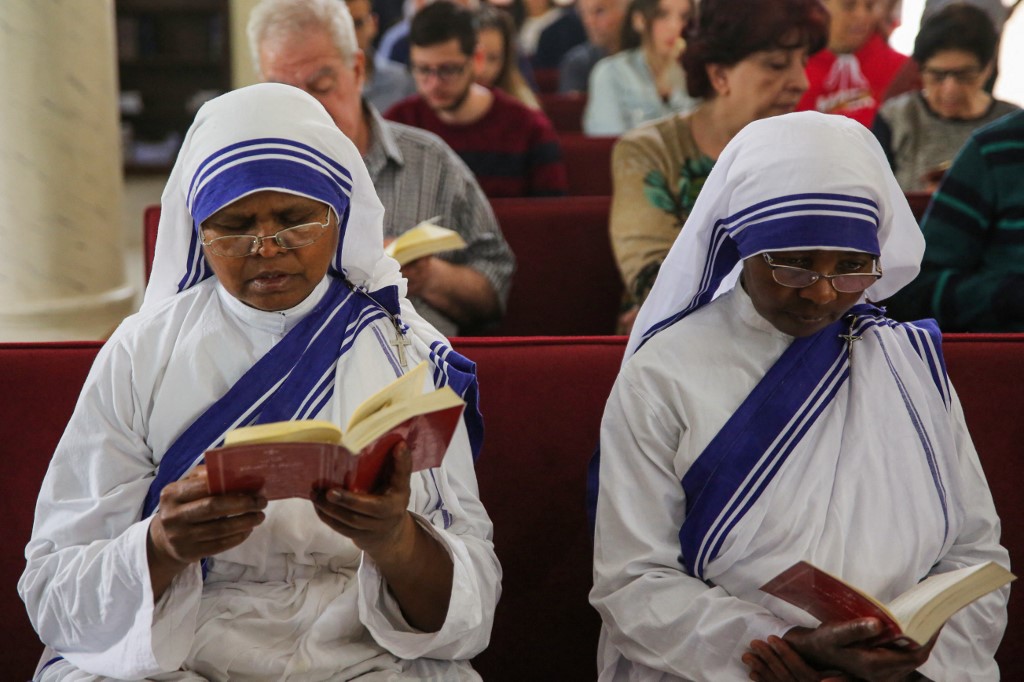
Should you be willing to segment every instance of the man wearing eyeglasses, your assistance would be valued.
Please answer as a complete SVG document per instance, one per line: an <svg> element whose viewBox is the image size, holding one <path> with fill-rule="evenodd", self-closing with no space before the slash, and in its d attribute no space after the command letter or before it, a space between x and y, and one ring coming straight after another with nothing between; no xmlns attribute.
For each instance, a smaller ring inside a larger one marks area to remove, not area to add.
<svg viewBox="0 0 1024 682"><path fill-rule="evenodd" d="M488 197L542 196L563 195L567 190L566 173L557 136L550 122L543 113L531 109L498 90L492 90L475 83L472 62L477 40L474 18L471 11L450 2L436 2L420 10L413 18L410 30L410 66L419 94L394 105L385 115L388 119L429 130L444 139L468 165Z"/></svg>
<svg viewBox="0 0 1024 682"><path fill-rule="evenodd" d="M429 220L457 231L467 244L466 249L414 260L401 268L417 311L446 336L484 326L502 316L514 267L514 258L504 239L490 205L466 164L438 137L424 131L384 120L362 94L367 75L366 56L358 47L352 17L345 3L338 0L263 0L252 10L247 31L256 69L263 80L288 84L305 90L322 104L339 128L359 149L384 208L384 238L391 240L422 221Z"/></svg>

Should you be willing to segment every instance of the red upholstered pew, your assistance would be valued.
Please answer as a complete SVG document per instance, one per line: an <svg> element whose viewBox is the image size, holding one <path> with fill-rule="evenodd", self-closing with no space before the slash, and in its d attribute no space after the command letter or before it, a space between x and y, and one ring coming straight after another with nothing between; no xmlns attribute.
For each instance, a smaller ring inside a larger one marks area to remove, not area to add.
<svg viewBox="0 0 1024 682"><path fill-rule="evenodd" d="M455 347L478 363L483 411L488 432L477 469L482 495L495 526L495 546L504 569L503 596L496 618L491 645L474 663L486 681L594 679L598 617L586 602L591 580L590 539L584 512L585 467L596 442L604 401L616 374L625 343L622 337L576 338L455 339ZM19 549L29 538L35 496L51 454L67 420L98 343L63 343L59 344L0 344L0 439L6 454L6 493L0 500L5 545L8 549L0 559L0 638L4 643L4 679L28 679L41 649L14 588L25 563ZM948 368L959 394L1003 523L1003 540L1014 560L1024 555L1024 469L1021 465L1024 423L1019 414L1024 388L1024 335L950 335L944 340ZM1004 680L1024 680L1024 592L1019 587L1011 593L1009 628L998 655Z"/></svg>

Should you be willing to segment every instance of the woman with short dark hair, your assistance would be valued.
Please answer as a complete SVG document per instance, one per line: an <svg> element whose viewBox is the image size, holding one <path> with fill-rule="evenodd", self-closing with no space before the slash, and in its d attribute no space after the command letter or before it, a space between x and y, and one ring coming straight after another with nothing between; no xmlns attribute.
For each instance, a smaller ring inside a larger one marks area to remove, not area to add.
<svg viewBox="0 0 1024 682"><path fill-rule="evenodd" d="M960 3L947 6L925 19L917 36L912 56L921 73L922 90L902 94L886 102L879 111L872 129L884 149L899 183L904 191L933 191L956 155L974 130L1018 109L1016 105L995 99L983 88L994 68L998 36L987 13L974 5Z"/></svg>
<svg viewBox="0 0 1024 682"><path fill-rule="evenodd" d="M690 26L683 61L689 93L703 100L692 112L651 122L624 135L613 151L612 170L614 184L610 230L614 252L629 297L620 327L626 333L636 308L646 298L667 252L683 226L704 181L725 145L751 121L793 111L808 84L803 70L809 56L822 48L826 42L828 17L818 0L703 0L697 21Z"/></svg>

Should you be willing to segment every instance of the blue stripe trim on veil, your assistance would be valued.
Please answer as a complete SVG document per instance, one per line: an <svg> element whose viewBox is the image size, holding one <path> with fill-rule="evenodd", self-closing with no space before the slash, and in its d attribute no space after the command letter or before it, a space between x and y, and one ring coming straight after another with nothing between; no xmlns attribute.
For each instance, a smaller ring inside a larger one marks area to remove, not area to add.
<svg viewBox="0 0 1024 682"><path fill-rule="evenodd" d="M679 532L682 561L690 574L701 578L708 563L716 557L729 532L759 497L820 413L826 408L849 375L848 350L838 335L846 332L849 322L844 319L836 322L814 335L795 339L700 455L681 481L686 497L686 516Z"/></svg>

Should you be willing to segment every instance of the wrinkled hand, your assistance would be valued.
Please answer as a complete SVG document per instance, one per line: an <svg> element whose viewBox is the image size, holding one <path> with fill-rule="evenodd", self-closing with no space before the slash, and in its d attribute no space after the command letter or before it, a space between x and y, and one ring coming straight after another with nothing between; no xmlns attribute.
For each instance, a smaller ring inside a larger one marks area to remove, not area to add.
<svg viewBox="0 0 1024 682"><path fill-rule="evenodd" d="M417 259L402 266L402 275L408 280L408 296L413 297L424 298L424 292L429 288L438 260L433 256L429 255Z"/></svg>
<svg viewBox="0 0 1024 682"><path fill-rule="evenodd" d="M874 682L892 682L917 678L915 670L927 661L938 635L925 645L916 649L898 649L886 647L868 647L863 644L881 632L882 624L875 618L864 618L846 622L822 625L814 629L796 627L784 634L784 640L809 664L820 669L837 670L859 679Z"/></svg>
<svg viewBox="0 0 1024 682"><path fill-rule="evenodd" d="M385 489L378 493L358 493L338 488L321 491L315 495L313 502L317 514L322 521L337 532L351 539L358 548L366 552L377 561L385 555L408 547L415 529L415 522L407 509L410 498L410 481L412 470L412 457L407 444L401 441L393 449L391 455L393 463L390 479Z"/></svg>
<svg viewBox="0 0 1024 682"><path fill-rule="evenodd" d="M208 488L205 466L200 466L185 478L167 485L161 492L159 507L150 522L147 544L147 553L154 596L159 598L175 576L192 563L240 545L265 518L263 510L267 505L266 499L261 496L250 494L211 495Z"/></svg>
<svg viewBox="0 0 1024 682"><path fill-rule="evenodd" d="M786 642L779 637L771 636L767 641L755 640L751 642L749 651L742 656L741 661L750 668L749 679L759 682L820 682L824 680L831 682L847 682L850 678L833 676L816 670L805 662L801 656Z"/></svg>

